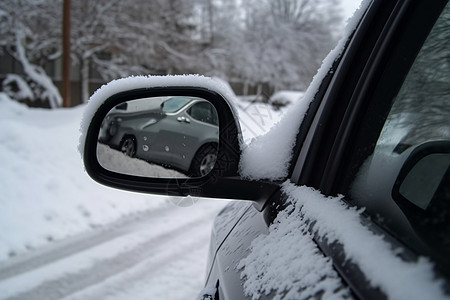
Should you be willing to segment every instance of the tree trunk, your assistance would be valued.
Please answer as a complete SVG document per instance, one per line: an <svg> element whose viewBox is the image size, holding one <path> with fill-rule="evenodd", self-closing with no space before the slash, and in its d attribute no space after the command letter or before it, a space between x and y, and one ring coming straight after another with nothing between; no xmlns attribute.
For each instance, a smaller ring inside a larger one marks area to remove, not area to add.
<svg viewBox="0 0 450 300"><path fill-rule="evenodd" d="M83 57L80 61L80 74L81 94L81 99L82 103L86 103L88 101L89 97L89 59Z"/></svg>
<svg viewBox="0 0 450 300"><path fill-rule="evenodd" d="M248 94L249 84L246 80L244 83L243 91L243 95L247 96Z"/></svg>

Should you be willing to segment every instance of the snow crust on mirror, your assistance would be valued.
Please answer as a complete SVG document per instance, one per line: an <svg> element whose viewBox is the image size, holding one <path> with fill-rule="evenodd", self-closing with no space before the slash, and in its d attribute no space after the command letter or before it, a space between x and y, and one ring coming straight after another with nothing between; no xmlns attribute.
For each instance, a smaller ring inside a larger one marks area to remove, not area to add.
<svg viewBox="0 0 450 300"><path fill-rule="evenodd" d="M204 88L218 93L227 100L236 118L238 117L237 111L233 105L237 100L235 94L228 85L219 79L207 77L199 75L169 75L165 76L132 76L115 80L108 83L99 88L90 98L82 119L80 130L81 132L78 149L83 157L86 134L93 117L101 105L110 97L118 93L136 89L158 87L191 87Z"/></svg>
<svg viewBox="0 0 450 300"><path fill-rule="evenodd" d="M320 85L327 74L333 72L332 67L334 61L340 57L344 50L346 42L355 30L360 20L370 3L370 0L365 0L361 4L352 17L347 22L345 33L337 45L328 55L323 61L321 66L301 100L292 105L284 117L267 133L254 139L242 152L240 164L240 174L245 178L252 180L268 179L271 180L281 180L287 177L299 128L310 105L319 89Z"/></svg>
<svg viewBox="0 0 450 300"><path fill-rule="evenodd" d="M340 299L348 296L348 291L342 288L339 277L333 268L332 261L324 256L313 239L313 235L331 244L336 242L343 246L346 260L357 264L372 287L381 289L388 299L448 299L444 292L444 282L434 278L433 265L428 259L422 257L415 261L406 262L399 257L400 249L395 249L381 236L377 235L362 224L360 217L363 210L357 210L343 202L341 197L325 197L316 190L306 187L299 187L287 181L281 188L288 197L288 207L281 211L271 226L267 235L261 235L252 242L249 255L238 263L238 268L243 269L241 275L244 280L244 290L247 296L257 299L276 290L274 299L309 299L319 292L323 292L322 298L333 298Z"/></svg>
<svg viewBox="0 0 450 300"><path fill-rule="evenodd" d="M97 154L100 165L108 170L115 171L120 170L121 173L125 174L142 176L147 177L174 178L186 178L186 175L171 169L167 169L161 166L149 163L146 161L136 158L132 158L117 150L113 149L106 145L98 143L97 148Z"/></svg>

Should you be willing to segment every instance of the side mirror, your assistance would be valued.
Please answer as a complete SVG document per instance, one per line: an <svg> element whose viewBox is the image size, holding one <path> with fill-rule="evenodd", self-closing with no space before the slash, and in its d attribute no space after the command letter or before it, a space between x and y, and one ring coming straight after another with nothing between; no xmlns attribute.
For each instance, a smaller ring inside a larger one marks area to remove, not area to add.
<svg viewBox="0 0 450 300"><path fill-rule="evenodd" d="M448 265L450 262L448 258L448 254L450 250L450 141L441 141L437 142L429 142L421 145L414 149L404 163L393 188L393 198L401 209L416 233L425 243L431 246L430 249Z"/></svg>
<svg viewBox="0 0 450 300"><path fill-rule="evenodd" d="M153 194L180 196L194 196L254 200L258 202L268 198L279 187L275 184L247 181L239 178L238 169L242 143L241 132L232 103L234 95L221 81L198 76L158 76L154 77L132 77L114 81L104 86L91 97L83 120L80 147L86 170L93 179L102 184L116 188Z"/></svg>
<svg viewBox="0 0 450 300"><path fill-rule="evenodd" d="M439 142L429 142L421 145L414 149L406 160L401 169L398 177L394 185L393 194L394 198L398 201L406 201L423 210L427 210L434 201L450 201L449 187L448 185L450 173L450 142L444 141ZM443 197L447 199L438 199Z"/></svg>

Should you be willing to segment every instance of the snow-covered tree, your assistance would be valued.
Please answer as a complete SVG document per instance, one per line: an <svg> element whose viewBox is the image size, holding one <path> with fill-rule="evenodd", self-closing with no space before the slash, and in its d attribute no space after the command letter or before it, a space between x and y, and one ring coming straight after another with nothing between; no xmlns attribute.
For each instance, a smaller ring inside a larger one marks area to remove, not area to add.
<svg viewBox="0 0 450 300"><path fill-rule="evenodd" d="M72 78L81 82L81 97L84 102L89 96L89 81L95 71L105 81L133 74L165 74L198 73L214 76L251 85L270 85L273 89L290 88L305 88L323 58L333 45L339 23L337 0L154 0L150 1L142 0L78 0L71 3L71 64L79 69L79 78ZM32 77L37 74L44 74L42 66L61 57L62 0L2 0L0 4L0 46L9 51L31 72L28 76ZM57 97L51 97L53 102L58 105ZM50 86L41 82L44 87Z"/></svg>
<svg viewBox="0 0 450 300"><path fill-rule="evenodd" d="M51 108L59 107L62 103L62 98L57 88L41 66L59 56L59 51L58 44L60 33L58 24L59 20L58 12L54 10L54 6L49 4L49 1L27 0L10 0L0 2L0 32L1 34L0 45L4 51L8 51L16 60L20 62L29 85L32 89L35 98L29 100L39 99L48 103Z"/></svg>
<svg viewBox="0 0 450 300"><path fill-rule="evenodd" d="M305 88L318 68L323 58L329 51L335 43L341 23L340 8L336 0L254 0L240 1L205 0L208 5L212 2L212 9L213 36L211 44L206 51L207 61L211 63L212 73L224 73L229 80L243 82L254 85L261 84L268 84L275 89L286 88Z"/></svg>

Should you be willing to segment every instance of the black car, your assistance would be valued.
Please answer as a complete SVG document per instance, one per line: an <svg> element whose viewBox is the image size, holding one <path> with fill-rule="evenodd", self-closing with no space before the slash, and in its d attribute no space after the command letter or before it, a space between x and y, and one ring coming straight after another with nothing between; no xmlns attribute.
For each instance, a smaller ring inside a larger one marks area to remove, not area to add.
<svg viewBox="0 0 450 300"><path fill-rule="evenodd" d="M163 86L153 86L151 77L142 87L94 100L86 117L93 120L85 126L84 162L89 175L100 183L118 188L155 194L252 200L252 202L235 201L224 209L215 220L205 287L199 299L308 299L312 298L407 299L450 299L450 5L448 1L376 0L367 3L359 12L360 19L353 20L348 36L326 60L304 98L311 100L306 107L293 107L285 118L270 132L246 147L241 141L239 126L228 93L205 78L178 81L169 77ZM219 121L219 142L217 160L212 171L202 178L147 178L110 172L99 165L96 155L97 138L103 119L112 107L130 99L176 95L198 97L210 102L217 109Z"/></svg>

